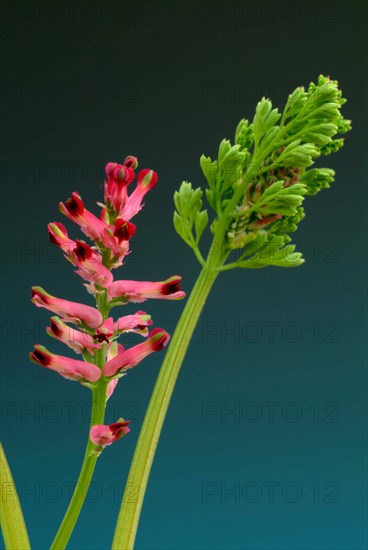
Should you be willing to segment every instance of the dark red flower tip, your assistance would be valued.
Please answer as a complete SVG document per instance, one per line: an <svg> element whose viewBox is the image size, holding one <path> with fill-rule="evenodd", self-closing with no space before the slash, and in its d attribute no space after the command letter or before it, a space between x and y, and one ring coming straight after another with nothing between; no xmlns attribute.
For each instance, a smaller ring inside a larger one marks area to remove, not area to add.
<svg viewBox="0 0 368 550"><path fill-rule="evenodd" d="M134 170L128 167L124 166L120 164L116 164L114 168L112 170L109 175L110 179L112 177L114 181L118 184L122 184L123 186L127 185L133 181L135 176L135 174Z"/></svg>
<svg viewBox="0 0 368 550"><path fill-rule="evenodd" d="M181 291L181 287L180 280L175 280L169 282L162 287L161 292L162 295L169 295Z"/></svg>
<svg viewBox="0 0 368 550"><path fill-rule="evenodd" d="M123 241L128 240L134 235L136 231L136 227L133 223L119 219L116 222L115 227L114 234L118 239L119 241Z"/></svg>
<svg viewBox="0 0 368 550"><path fill-rule="evenodd" d="M119 436L125 429L130 423L130 421L122 421L114 423L108 426L114 436Z"/></svg>
<svg viewBox="0 0 368 550"><path fill-rule="evenodd" d="M109 343L109 336L111 336L111 333L110 335L103 333L97 333L99 334L95 334L93 337L94 340L99 343L103 343L104 342Z"/></svg>
<svg viewBox="0 0 368 550"><path fill-rule="evenodd" d="M91 247L82 241L76 240L76 246L73 250L77 257L80 261L85 261L91 258L92 254L93 251L92 251Z"/></svg>
<svg viewBox="0 0 368 550"><path fill-rule="evenodd" d="M51 358L46 354L39 349L34 348L36 349L31 353L31 356L35 361L43 366L48 366L51 362Z"/></svg>
<svg viewBox="0 0 368 550"><path fill-rule="evenodd" d="M55 320L51 318L50 321L50 328L52 332L55 336L59 337L62 335L62 331L59 326L55 321Z"/></svg>
<svg viewBox="0 0 368 550"><path fill-rule="evenodd" d="M118 165L116 164L118 163L110 162L105 166L105 172L107 176L113 175L114 168Z"/></svg>
<svg viewBox="0 0 368 550"><path fill-rule="evenodd" d="M124 161L123 164L123 165L127 167L127 168L136 169L138 165L138 161L137 157L131 156L127 156Z"/></svg>
<svg viewBox="0 0 368 550"><path fill-rule="evenodd" d="M31 300L36 297L39 297L46 306L49 302L48 298L44 294L40 294L39 290L36 289L38 288L32 288L31 291Z"/></svg>
<svg viewBox="0 0 368 550"><path fill-rule="evenodd" d="M78 193L74 192L73 191L72 196L72 197L67 200L65 204L66 207L70 214L77 215L82 214L84 210L84 205L82 200Z"/></svg>
<svg viewBox="0 0 368 550"><path fill-rule="evenodd" d="M170 338L168 334L164 329L160 328L156 328L151 331L150 335L150 339L154 339L155 335L159 333L161 334L161 338L159 338L156 340L152 342L152 349L155 351L161 351L167 344Z"/></svg>
<svg viewBox="0 0 368 550"><path fill-rule="evenodd" d="M59 242L55 237L49 226L48 227L49 241L53 244L59 245ZM64 225L58 222L53 222L53 225L57 226L64 235L67 235L67 231Z"/></svg>
<svg viewBox="0 0 368 550"><path fill-rule="evenodd" d="M137 180L137 185L141 185L143 184L145 188L151 189L155 186L158 180L158 176L156 172L152 170L148 169L143 169L139 172Z"/></svg>

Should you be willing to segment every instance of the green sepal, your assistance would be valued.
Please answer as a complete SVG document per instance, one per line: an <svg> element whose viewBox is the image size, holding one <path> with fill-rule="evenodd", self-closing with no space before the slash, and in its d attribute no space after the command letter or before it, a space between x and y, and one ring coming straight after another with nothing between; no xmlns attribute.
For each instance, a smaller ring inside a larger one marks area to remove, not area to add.
<svg viewBox="0 0 368 550"><path fill-rule="evenodd" d="M84 348L82 352L82 356L84 360L84 361L93 363L94 361L92 355L85 349Z"/></svg>

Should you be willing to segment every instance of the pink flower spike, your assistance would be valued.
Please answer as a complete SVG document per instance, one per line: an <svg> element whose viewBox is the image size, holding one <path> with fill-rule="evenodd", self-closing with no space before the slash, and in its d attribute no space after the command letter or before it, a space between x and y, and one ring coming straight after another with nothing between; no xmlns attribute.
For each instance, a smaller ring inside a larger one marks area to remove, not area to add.
<svg viewBox="0 0 368 550"><path fill-rule="evenodd" d="M102 315L96 308L75 302L57 298L49 294L44 289L36 286L32 287L31 298L32 302L38 307L44 308L49 310L63 318L66 322L68 320L78 324L83 322L90 327L95 328L101 325L102 321Z"/></svg>
<svg viewBox="0 0 368 550"><path fill-rule="evenodd" d="M100 369L95 365L91 363L62 356L50 353L44 346L38 344L34 346L34 351L30 353L29 358L35 363L41 366L48 368L57 372L66 379L85 381L93 383L100 379L101 375Z"/></svg>
<svg viewBox="0 0 368 550"><path fill-rule="evenodd" d="M72 197L67 200L65 204L61 202L59 204L59 210L68 218L80 226L81 230L89 237L93 240L97 241L101 241L103 237L105 229L108 227L107 224L85 208L82 200L80 196L77 192L73 192Z"/></svg>
<svg viewBox="0 0 368 550"><path fill-rule="evenodd" d="M130 422L123 419L121 419L114 424L108 425L96 425L91 428L90 433L90 439L96 446L105 447L110 445L114 442L126 435L130 430L128 426Z"/></svg>
<svg viewBox="0 0 368 550"><path fill-rule="evenodd" d="M112 359L107 362L104 368L104 375L108 377L119 375L121 371L134 367L146 357L153 352L162 350L167 344L170 338L169 334L164 329L156 328L151 333L149 338L145 341L127 350L119 350L119 353Z"/></svg>
<svg viewBox="0 0 368 550"><path fill-rule="evenodd" d="M120 334L124 332L134 332L146 337L148 334L148 329L147 327L153 324L151 316L147 314L143 311L137 311L136 314L124 316L118 319L113 325L113 330L115 334Z"/></svg>
<svg viewBox="0 0 368 550"><path fill-rule="evenodd" d="M174 300L184 298L186 293L181 290L180 282L182 278L178 274L164 281L160 282L142 282L127 280L115 281L108 289L109 298L121 298L121 303L132 302L142 302L150 298L155 299L169 299Z"/></svg>
<svg viewBox="0 0 368 550"><path fill-rule="evenodd" d="M102 344L94 342L93 338L88 334L74 329L63 322L60 318L55 316L50 319L50 326L46 330L48 335L62 342L79 354L85 349L92 355L95 349L101 349Z"/></svg>
<svg viewBox="0 0 368 550"><path fill-rule="evenodd" d="M138 174L137 185L135 189L128 198L125 205L121 211L121 216L126 220L130 220L134 216L141 210L142 206L142 201L147 192L153 188L156 184L158 179L157 173L152 170L144 169Z"/></svg>

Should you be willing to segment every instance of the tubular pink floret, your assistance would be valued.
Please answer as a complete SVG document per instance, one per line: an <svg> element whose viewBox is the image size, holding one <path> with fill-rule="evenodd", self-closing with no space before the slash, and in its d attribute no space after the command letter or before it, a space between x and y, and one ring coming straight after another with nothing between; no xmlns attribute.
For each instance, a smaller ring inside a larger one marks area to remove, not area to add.
<svg viewBox="0 0 368 550"><path fill-rule="evenodd" d="M87 381L92 383L97 381L101 376L101 371L97 366L91 363L54 354L48 351L44 346L38 344L34 346L34 350L29 356L32 361L39 365L55 371L65 378L73 380Z"/></svg>
<svg viewBox="0 0 368 550"><path fill-rule="evenodd" d="M110 286L113 281L113 277L109 269L103 265L101 255L84 242L77 240L75 248L73 250L73 262L79 269L75 272L94 286L96 284L106 288Z"/></svg>
<svg viewBox="0 0 368 550"><path fill-rule="evenodd" d="M185 292L181 290L180 282L182 278L181 276L175 275L164 281L160 282L151 282L143 281L141 282L129 280L114 281L108 289L108 293L111 299L120 298L122 302L142 302L148 299L180 299L185 297Z"/></svg>
<svg viewBox="0 0 368 550"><path fill-rule="evenodd" d="M139 172L137 181L137 185L135 189L128 198L124 206L120 211L121 215L124 219L129 220L134 216L141 210L142 206L142 201L147 192L151 190L156 184L158 179L157 173L152 170L144 169Z"/></svg>
<svg viewBox="0 0 368 550"><path fill-rule="evenodd" d="M169 334L164 329L156 328L151 333L149 338L145 341L125 351L121 346L117 355L106 363L104 370L104 375L108 377L118 374L122 371L126 370L135 366L146 357L153 352L162 350L167 344L170 338Z"/></svg>
<svg viewBox="0 0 368 550"><path fill-rule="evenodd" d="M121 419L115 423L108 425L96 425L91 428L90 433L90 438L93 443L98 446L104 447L110 445L114 442L126 435L130 430L128 426L130 422L123 419Z"/></svg>
<svg viewBox="0 0 368 550"><path fill-rule="evenodd" d="M38 307L41 307L53 312L62 317L64 321L68 320L77 323L83 322L92 328L96 328L102 324L102 315L96 308L75 302L73 302L55 297L49 294L44 289L36 286L32 287L31 298L32 302Z"/></svg>
<svg viewBox="0 0 368 550"><path fill-rule="evenodd" d="M148 329L147 327L152 325L153 321L151 320L151 316L147 314L143 311L137 311L136 314L124 316L119 318L113 325L113 330L115 334L119 334L127 332L133 332L138 333L144 336L148 336Z"/></svg>
<svg viewBox="0 0 368 550"><path fill-rule="evenodd" d="M76 242L68 237L68 233L64 225L58 222L48 223L48 230L50 241L53 244L57 245L64 252L67 257L69 256L76 245Z"/></svg>
<svg viewBox="0 0 368 550"><path fill-rule="evenodd" d="M100 349L102 345L101 343L95 343L92 337L88 334L77 330L64 323L60 318L55 316L50 318L50 326L46 330L49 335L54 338L65 344L79 354L85 349L92 355L95 349Z"/></svg>
<svg viewBox="0 0 368 550"><path fill-rule="evenodd" d="M93 240L102 242L105 230L108 226L105 222L98 218L84 207L84 204L80 196L77 192L73 192L71 197L65 203L61 202L59 204L59 210L72 221L79 225L82 231Z"/></svg>

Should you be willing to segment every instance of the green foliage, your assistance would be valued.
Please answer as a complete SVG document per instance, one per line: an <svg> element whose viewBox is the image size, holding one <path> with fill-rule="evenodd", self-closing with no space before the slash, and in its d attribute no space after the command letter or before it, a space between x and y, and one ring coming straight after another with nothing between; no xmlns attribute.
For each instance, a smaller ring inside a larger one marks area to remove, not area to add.
<svg viewBox="0 0 368 550"><path fill-rule="evenodd" d="M274 166L280 166L284 167L293 166L299 168L305 168L313 164L313 158L317 157L319 154L318 150L315 144L309 143L301 144L301 139L290 142L282 151L277 157L274 163Z"/></svg>
<svg viewBox="0 0 368 550"><path fill-rule="evenodd" d="M277 181L265 190L259 199L254 204L253 209L263 215L273 215L278 214L290 216L295 216L297 209L301 204L304 199L303 196L306 192L305 186L301 184L296 184L289 187L283 187L283 181Z"/></svg>
<svg viewBox="0 0 368 550"><path fill-rule="evenodd" d="M202 199L203 191L199 188L193 189L191 183L184 181L174 195L174 201L176 208L174 215L174 225L177 232L188 245L193 248L197 248L200 238L208 223L208 214L206 209L201 211L202 205ZM195 231L195 237L193 234L193 227Z"/></svg>
<svg viewBox="0 0 368 550"><path fill-rule="evenodd" d="M276 243L270 243L265 244L261 251L253 255L250 259L238 262L236 267L257 269L269 266L286 267L296 267L301 265L304 261L301 253L295 251L295 245L288 245L278 248Z"/></svg>
<svg viewBox="0 0 368 550"><path fill-rule="evenodd" d="M220 218L223 211L226 206L228 197L232 194L234 188L242 177L246 156L245 152L241 150L241 145L237 144L232 146L229 140L223 140L220 144L217 161L213 161L208 157L202 156L200 159L200 165L209 185L206 191L206 196L210 205L217 213Z"/></svg>
<svg viewBox="0 0 368 550"><path fill-rule="evenodd" d="M331 169L327 168L319 168L317 169L312 169L307 171L303 174L302 181L305 186L307 191L306 195L314 195L318 193L321 189L330 188L330 183L334 181L335 171Z"/></svg>
<svg viewBox="0 0 368 550"><path fill-rule="evenodd" d="M241 151L248 150L252 147L254 140L254 135L253 124L249 124L249 121L243 118L239 123L236 129L235 136L235 144L240 145Z"/></svg>
<svg viewBox="0 0 368 550"><path fill-rule="evenodd" d="M223 245L229 250L241 248L245 251L233 267L262 267L269 265L287 267L300 265L303 260L290 243L290 234L296 230L300 221L304 218L304 210L301 206L305 196L311 196L330 186L335 174L331 168L312 168L316 159L338 151L345 141L341 136L351 129L351 123L342 116L341 109L345 102L337 81L321 75L315 83L311 83L308 88L298 87L288 97L282 113L273 107L269 99L264 98L258 103L252 123L243 118L236 128L234 145L226 139L221 142L216 160L202 155L200 165L208 185L205 191L207 199L215 214L210 230L216 235L222 232ZM196 217L202 205L195 207L192 214L179 210L176 198L177 213L173 221L179 234L193 247L193 242L198 245L199 237L208 222L207 213L202 215L195 238L190 236ZM190 185L191 201L197 205L201 198L200 189L193 191Z"/></svg>
<svg viewBox="0 0 368 550"><path fill-rule="evenodd" d="M271 101L267 100L263 97L261 101L257 104L256 111L253 121L253 127L254 137L256 144L260 144L261 140L267 138L267 134L274 129L281 116L277 109L272 109L272 105Z"/></svg>

